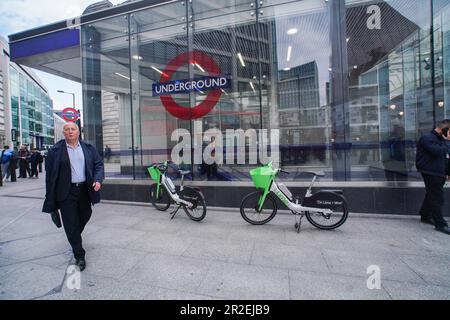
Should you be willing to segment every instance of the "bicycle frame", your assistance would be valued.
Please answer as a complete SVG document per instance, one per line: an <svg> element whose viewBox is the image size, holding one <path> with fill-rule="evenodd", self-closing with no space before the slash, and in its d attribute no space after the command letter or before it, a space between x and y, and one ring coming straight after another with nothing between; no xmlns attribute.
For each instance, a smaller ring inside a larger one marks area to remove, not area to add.
<svg viewBox="0 0 450 320"><path fill-rule="evenodd" d="M156 181L157 187L156 194L158 198L160 194L161 187L164 187L169 195L175 203L179 205L181 204L191 208L193 204L180 198L177 192L171 192L172 187L171 184L174 185L171 179L167 177L165 172L161 172L160 168L153 166L148 168L150 174L152 178ZM180 193L184 189L183 185L184 179L184 175L181 180L180 189ZM165 161L163 166L168 167L168 161Z"/></svg>
<svg viewBox="0 0 450 320"><path fill-rule="evenodd" d="M257 210L260 212L261 211L266 198L269 193L272 192L294 213L300 214L306 212L319 212L325 214L331 214L333 210L327 209L322 209L310 207L305 207L297 203L290 201L279 188L277 182L276 184L275 178L280 171L280 169L272 169L272 161L268 165L261 167L251 171L251 175L256 187L262 188L264 190L258 202L258 206ZM311 197L312 193L311 191L314 184L317 178L315 175L306 193L305 198Z"/></svg>
<svg viewBox="0 0 450 320"><path fill-rule="evenodd" d="M279 188L276 182L274 181L273 181L270 188L270 191L274 193L292 212L299 214L306 212L319 212L325 214L333 214L332 210L328 209L322 209L309 207L305 207L300 204L295 203L290 201ZM309 187L306 193L305 197L309 197L312 195L311 190L314 183L316 179L316 177L314 177L313 181Z"/></svg>
<svg viewBox="0 0 450 320"><path fill-rule="evenodd" d="M172 194L170 184L171 183L173 184L172 180L163 173L161 176L160 182L166 190L169 195L176 204L181 204L185 205L190 208L194 205L193 204L180 198L176 192ZM182 179L180 187L180 193L183 189L183 179ZM159 189L158 187L157 190Z"/></svg>

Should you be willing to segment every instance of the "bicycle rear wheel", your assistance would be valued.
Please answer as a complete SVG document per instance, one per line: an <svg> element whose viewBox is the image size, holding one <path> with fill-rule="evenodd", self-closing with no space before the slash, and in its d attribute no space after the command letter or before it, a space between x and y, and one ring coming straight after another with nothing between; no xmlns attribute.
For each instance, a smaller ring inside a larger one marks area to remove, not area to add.
<svg viewBox="0 0 450 320"><path fill-rule="evenodd" d="M182 192L180 194L180 198L193 204L191 208L186 207L188 206L183 206L183 208L189 218L197 222L203 220L206 215L207 210L204 198L198 191L192 188L188 187L184 187Z"/></svg>
<svg viewBox="0 0 450 320"><path fill-rule="evenodd" d="M161 185L160 184L159 194L157 197L157 185L155 182L150 188L150 200L152 204L156 209L160 211L164 211L168 209L170 206L170 198L168 194L166 189Z"/></svg>
<svg viewBox="0 0 450 320"><path fill-rule="evenodd" d="M261 190L250 194L245 197L242 202L240 208L241 215L245 221L251 224L256 225L262 225L272 220L276 214L277 210L277 206L275 201L270 194L268 194L263 204L261 211L258 211L258 204L260 197L262 194Z"/></svg>
<svg viewBox="0 0 450 320"><path fill-rule="evenodd" d="M332 209L332 213L330 215L326 215L322 213L318 212L310 213L312 212L307 212L306 215L307 220L314 226L320 229L325 230L332 230L337 228L344 224L348 216L348 211L347 204L343 200L342 205L336 206Z"/></svg>

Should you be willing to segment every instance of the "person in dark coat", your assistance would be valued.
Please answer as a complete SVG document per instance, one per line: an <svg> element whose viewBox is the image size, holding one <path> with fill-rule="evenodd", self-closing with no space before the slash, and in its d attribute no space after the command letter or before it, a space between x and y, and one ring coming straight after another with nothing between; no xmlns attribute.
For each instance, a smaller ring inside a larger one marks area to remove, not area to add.
<svg viewBox="0 0 450 320"><path fill-rule="evenodd" d="M14 147L13 154L11 158L10 159L10 168L11 182L16 182L17 180L16 171L18 167L17 165L18 161L18 152L17 147Z"/></svg>
<svg viewBox="0 0 450 320"><path fill-rule="evenodd" d="M19 153L19 178L27 178L27 172L29 176L30 174L30 170L28 160L29 156L29 152L26 147L27 146L22 145L20 148Z"/></svg>
<svg viewBox="0 0 450 320"><path fill-rule="evenodd" d="M104 178L104 168L102 160L95 147L79 139L80 132L78 126L74 123L66 123L63 128L65 139L58 142L48 151L45 164L46 174L46 194L42 212L51 213L53 222L58 220L58 210L59 208L66 235L73 251L77 264L82 272L86 268L85 252L83 248L81 235L92 214L91 206L100 202L100 195L99 191Z"/></svg>
<svg viewBox="0 0 450 320"><path fill-rule="evenodd" d="M416 163L417 170L421 173L425 183L426 193L420 212L422 222L435 225L436 230L450 235L450 229L445 219L443 218L442 209L444 202L444 187L446 179L450 181L450 174L448 166L449 156L449 151L448 142L450 138L449 130L450 126L450 118L440 122L435 129L421 138L417 144Z"/></svg>
<svg viewBox="0 0 450 320"><path fill-rule="evenodd" d="M30 178L36 177L37 179L38 177L38 173L39 173L38 169L39 163L42 163L43 159L40 153L37 149L33 149L33 151L30 157L31 173Z"/></svg>
<svg viewBox="0 0 450 320"><path fill-rule="evenodd" d="M109 160L111 156L112 153L111 148L108 147L108 145L106 145L104 153L104 157L108 163L109 161Z"/></svg>

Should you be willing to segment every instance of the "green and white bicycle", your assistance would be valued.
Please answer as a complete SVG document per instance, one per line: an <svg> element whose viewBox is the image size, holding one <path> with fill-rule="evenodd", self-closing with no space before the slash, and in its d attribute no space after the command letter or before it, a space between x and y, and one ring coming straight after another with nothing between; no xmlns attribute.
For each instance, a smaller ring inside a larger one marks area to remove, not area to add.
<svg viewBox="0 0 450 320"><path fill-rule="evenodd" d="M278 209L277 204L271 193L278 197L292 212L296 218L295 229L300 232L302 218L306 216L307 220L314 226L320 229L327 230L335 229L341 226L346 220L348 216L348 209L347 202L343 194L342 190L320 190L312 194L312 189L317 177L323 177L325 173L315 172L302 172L313 175L313 179L300 205L298 198L294 199L292 194L284 184L276 182L275 178L280 172L288 174L290 173L280 169L273 168L272 162L264 166L251 170L250 174L255 186L259 190L248 195L243 199L240 208L241 214L244 220L251 224L258 225L262 225L272 220L276 214Z"/></svg>
<svg viewBox="0 0 450 320"><path fill-rule="evenodd" d="M200 221L204 219L207 210L203 193L199 190L189 187L183 185L184 177L191 172L179 170L181 177L181 183L179 187L176 187L171 179L166 174L168 167L169 161L165 161L164 163L154 164L147 169L151 177L156 183L153 184L150 189L150 199L153 206L160 211L166 211L170 206L173 201L177 206L175 210L171 212L171 219L173 219L177 212L182 207L189 218L195 221Z"/></svg>

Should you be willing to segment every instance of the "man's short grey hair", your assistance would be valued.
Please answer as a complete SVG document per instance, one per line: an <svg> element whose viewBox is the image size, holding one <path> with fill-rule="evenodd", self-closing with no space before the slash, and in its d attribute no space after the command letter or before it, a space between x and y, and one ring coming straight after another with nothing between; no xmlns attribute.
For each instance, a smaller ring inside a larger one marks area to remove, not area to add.
<svg viewBox="0 0 450 320"><path fill-rule="evenodd" d="M73 122L67 122L63 125L63 129L68 125L73 124L77 127L80 132L80 129L77 123Z"/></svg>
<svg viewBox="0 0 450 320"><path fill-rule="evenodd" d="M450 119L445 119L443 120L438 123L438 127L442 129L443 128L450 127Z"/></svg>

